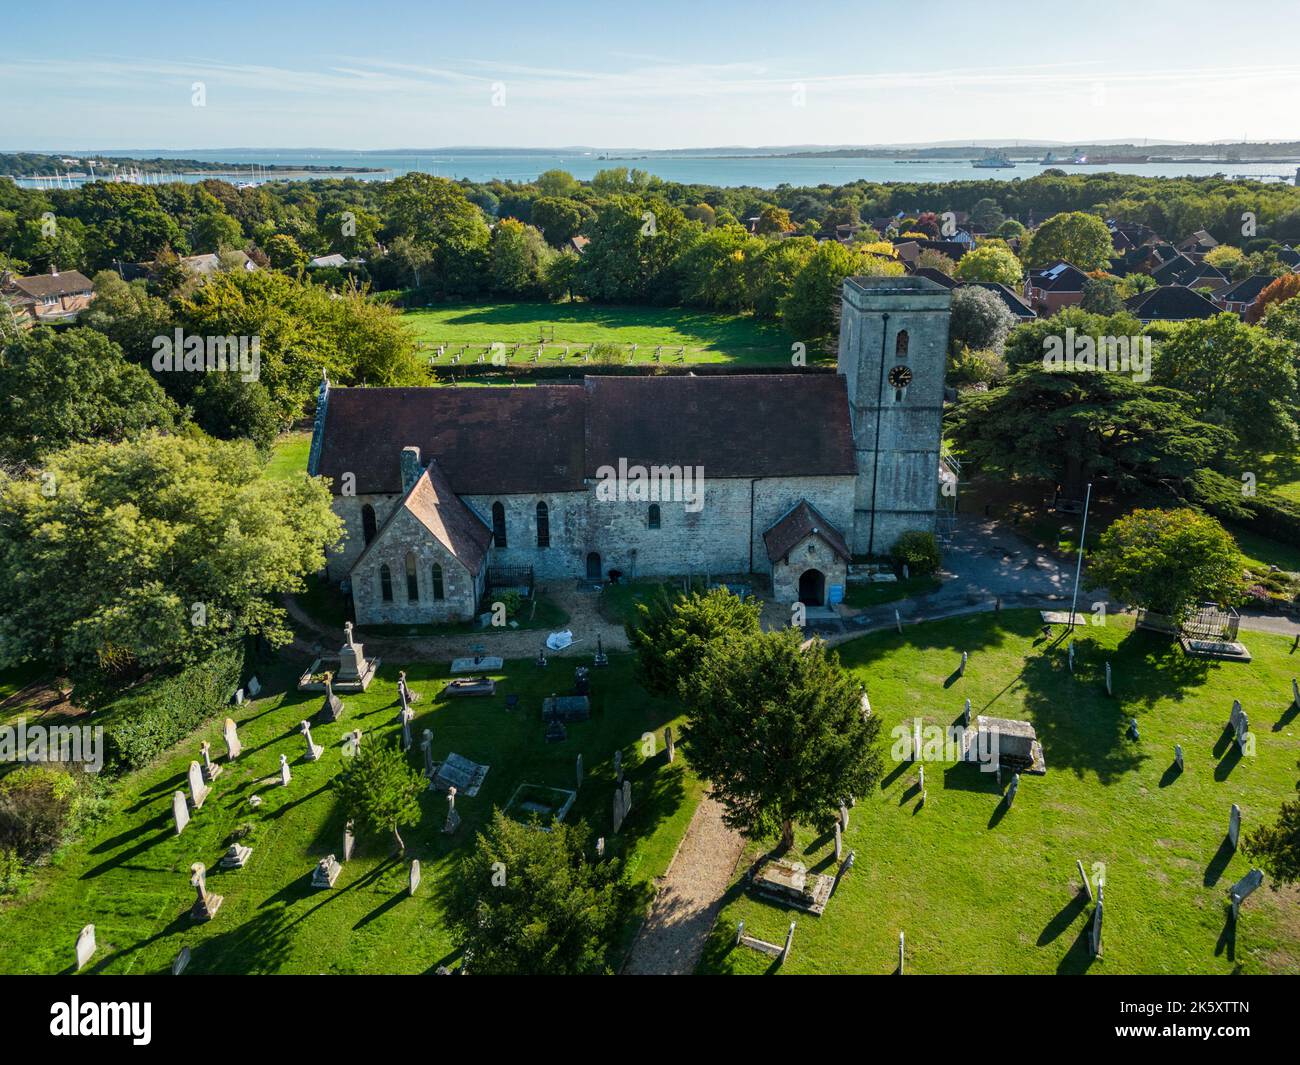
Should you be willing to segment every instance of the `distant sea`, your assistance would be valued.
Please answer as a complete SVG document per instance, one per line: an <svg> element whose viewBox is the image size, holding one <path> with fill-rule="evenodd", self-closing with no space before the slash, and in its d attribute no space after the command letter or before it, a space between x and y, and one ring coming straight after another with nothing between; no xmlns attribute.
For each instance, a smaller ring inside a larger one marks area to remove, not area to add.
<svg viewBox="0 0 1300 1065"><path fill-rule="evenodd" d="M1011 180L1033 176L1045 169L1036 162L1021 162L1011 169L976 169L968 158L920 161L873 158L657 154L629 155L532 151L372 152L232 149L175 151L133 150L93 153L93 157L180 158L232 164L228 180L256 182L286 178L259 171L263 166L337 166L378 168L378 173L351 175L314 174L310 177L352 176L362 180L388 180L411 171L482 182L491 179L530 181L547 169L563 169L580 179L589 179L599 170L614 167L640 168L668 181L722 186L837 185L861 179L873 182L946 182L984 179ZM1051 163L1068 173L1114 172L1154 177L1207 176L1216 174L1294 181L1297 163L1168 162L1131 164L1078 165ZM180 175L172 180L198 181L215 174ZM19 179L23 186L49 185L47 180Z"/></svg>

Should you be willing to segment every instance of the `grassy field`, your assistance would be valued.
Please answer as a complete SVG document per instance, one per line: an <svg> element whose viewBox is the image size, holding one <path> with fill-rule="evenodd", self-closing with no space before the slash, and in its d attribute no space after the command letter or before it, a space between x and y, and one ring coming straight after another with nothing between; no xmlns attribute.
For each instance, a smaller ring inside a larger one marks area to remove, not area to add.
<svg viewBox="0 0 1300 1065"><path fill-rule="evenodd" d="M88 922L96 925L99 950L87 972L163 973L183 945L192 949L191 973L422 973L457 956L457 944L443 919L443 893L479 827L524 783L572 788L576 755L582 751L586 774L569 822L583 817L623 857L648 902L650 881L666 869L689 822L700 788L680 759L668 767L664 752L643 760L639 740L646 731L660 732L676 715L674 706L648 697L630 680L631 657L623 655L591 675L595 708L591 722L571 724L566 742L544 743L539 701L554 690L569 690L574 660L556 660L544 671L527 662L508 662L492 698L444 699L446 665L407 666L411 686L424 697L416 704L415 735L431 729L435 759L454 751L492 767L478 796L457 798L464 824L453 838L440 833L447 807L443 794L425 793L420 824L406 829L407 861L390 858L390 840L362 838L333 890L317 891L308 883L317 859L342 849L343 817L327 784L340 768L342 736L359 727L366 743L393 742L400 731L394 723L398 663L386 663L367 694L345 696L346 713L338 723L319 725L312 735L327 750L320 762L307 762L297 723L316 712L321 698L283 690L300 663L284 663L275 673L262 673L270 694L231 712L240 725L243 755L217 778L212 793L181 836L174 835L170 803L203 739L224 755L217 722L198 733L153 766L124 780L113 797L113 814L89 836L58 853L28 894L0 910L0 972L55 973L69 969L77 932ZM620 836L610 836L613 751L621 747L635 802ZM225 897L214 921L195 925L187 915L194 898L188 871L195 860L208 865L208 889ZM216 867L233 831L249 825L253 855L244 869L223 872ZM414 898L406 896L407 862L420 858L423 882ZM290 759L293 778L287 789L279 784L279 754ZM630 926L613 953L616 964L636 929ZM505 694L519 694L519 708L506 711ZM247 801L256 792L265 802L255 810Z"/></svg>
<svg viewBox="0 0 1300 1065"><path fill-rule="evenodd" d="M299 477L306 474L312 433L298 430L282 433L275 441L265 468L266 476L275 479L289 479Z"/></svg>
<svg viewBox="0 0 1300 1065"><path fill-rule="evenodd" d="M467 344L466 362L494 343L525 346L513 361L526 367L526 360L544 343L541 366L561 363L565 346L572 348L570 362L577 364L577 348L596 343L611 343L628 347L637 344L636 362L652 364L655 346L663 346L663 363L675 361L678 348L686 347L686 362L713 363L790 364L790 339L775 326L759 323L749 316L712 314L676 308L606 306L577 302L560 304L542 303L448 304L405 312L404 319L427 348L445 344L454 351Z"/></svg>
<svg viewBox="0 0 1300 1065"><path fill-rule="evenodd" d="M821 918L761 903L733 888L702 963L704 971L760 973L771 960L749 949L731 947L737 920L744 919L747 933L780 943L791 920L797 921L792 954L783 971L797 973L889 973L896 967L899 931L906 933L908 973L1225 973L1300 972L1300 890L1263 887L1246 902L1235 938L1226 912L1227 890L1251 865L1225 843L1230 804L1242 808L1243 832L1275 818L1282 799L1293 795L1300 752L1300 719L1290 704L1290 680L1300 669L1289 639L1250 632L1244 638L1256 659L1249 665L1189 660L1162 638L1133 631L1127 618L1078 633L1075 677L1069 676L1063 644L1042 642L1036 612L1008 610L997 621L986 614L867 636L840 647L843 662L863 679L887 732L919 714L927 724L946 726L958 721L967 696L976 714L1032 719L1045 752L1047 774L1023 777L1013 809L1003 809L992 777L974 766L938 763L926 765L927 804L920 808L916 766L887 757L887 775L880 790L853 808L845 845L857 859ZM1091 960L1085 935L1092 911L1079 894L1075 859L1107 866L1103 959ZM1239 760L1224 728L1234 696L1244 703L1257 739L1257 754ZM795 855L811 869L834 872L833 842L802 830ZM1113 663L1116 699L1106 698L1101 673L1108 658ZM1186 770L1180 775L1171 769L1174 743L1184 747ZM1123 736L1130 715L1140 721L1139 743ZM964 678L952 677L963 649L971 653Z"/></svg>

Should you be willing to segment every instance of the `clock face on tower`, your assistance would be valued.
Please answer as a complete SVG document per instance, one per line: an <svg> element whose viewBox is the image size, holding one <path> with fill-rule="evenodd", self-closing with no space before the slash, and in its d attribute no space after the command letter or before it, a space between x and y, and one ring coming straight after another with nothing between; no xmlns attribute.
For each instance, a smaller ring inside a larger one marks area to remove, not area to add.
<svg viewBox="0 0 1300 1065"><path fill-rule="evenodd" d="M913 372L908 366L902 365L898 365L891 369L888 374L888 380L890 385L895 388L899 389L907 387L910 383L913 377Z"/></svg>

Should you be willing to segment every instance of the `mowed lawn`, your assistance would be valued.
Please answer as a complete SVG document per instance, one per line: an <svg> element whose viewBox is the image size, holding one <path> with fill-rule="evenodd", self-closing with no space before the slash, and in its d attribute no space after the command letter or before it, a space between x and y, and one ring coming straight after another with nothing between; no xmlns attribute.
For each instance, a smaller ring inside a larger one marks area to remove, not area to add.
<svg viewBox="0 0 1300 1065"><path fill-rule="evenodd" d="M272 479L296 479L306 474L312 436L308 431L295 430L279 434L272 446L272 450L265 467L266 476Z"/></svg>
<svg viewBox="0 0 1300 1065"><path fill-rule="evenodd" d="M466 363L494 343L525 345L514 361L525 367L540 343L545 346L540 365L560 364L565 346L570 348L570 362L579 362L577 348L596 343L613 343L627 348L637 344L636 363L652 363L655 346L663 346L663 363L676 361L678 348L686 348L685 361L695 363L790 364L791 354L790 339L775 325L760 323L750 316L712 314L685 309L567 303L526 302L485 304L448 304L408 311L402 316L426 348L447 345L452 352L467 344Z"/></svg>
<svg viewBox="0 0 1300 1065"><path fill-rule="evenodd" d="M344 734L359 727L365 744L397 740L397 662L386 664L364 695L343 695L347 710L340 722L312 727L326 754L317 763L307 761L298 722L315 714L322 697L283 690L296 670L287 665L263 677L270 694L230 712L239 724L244 753L217 778L211 794L180 837L174 834L171 799L205 738L225 763L219 721L195 734L152 767L125 779L116 793L111 817L85 839L59 853L25 897L0 909L0 972L57 973L70 968L77 933L87 922L96 924L98 951L86 972L164 973L182 946L191 948L193 973L423 973L456 958L459 945L443 919L445 890L479 828L524 783L573 788L577 753L583 753L586 775L568 822L585 818L614 854L622 855L648 903L650 882L665 871L689 823L700 789L681 757L668 766L661 737L677 708L646 696L631 680L631 657L623 654L592 674L594 713L590 722L571 724L566 742L545 744L539 706L544 695L571 690L573 665L591 660L555 658L544 671L530 661L508 662L492 698L445 699L441 693L449 674L446 664L412 665L407 670L411 686L424 696L415 706L414 736L429 728L437 761L452 751L491 766L479 795L457 797L463 823L455 836L444 836L445 794L426 792L418 825L404 827L406 861L391 858L391 838L362 837L333 890L313 890L309 877L319 857L342 854L344 819L328 785L341 766ZM611 836L612 756L619 747L632 785L633 808L620 835ZM209 889L226 899L213 922L191 922L190 865L205 862ZM251 825L252 858L243 870L217 869L233 831ZM420 858L423 879L415 898L406 894L410 858ZM648 731L659 736L656 754L643 759L641 737ZM611 955L618 965L636 929L631 925ZM293 782L280 786L279 755L289 757ZM505 694L520 695L518 708L507 712ZM265 801L255 810L247 800L256 793ZM409 755L413 765L423 765L418 748Z"/></svg>
<svg viewBox="0 0 1300 1065"><path fill-rule="evenodd" d="M1234 937L1228 916L1227 891L1251 866L1225 843L1230 805L1241 805L1244 832L1276 817L1282 800L1294 795L1300 755L1300 719L1291 703L1291 677L1300 674L1300 659L1288 638L1249 632L1243 637L1256 659L1249 665L1189 660L1163 637L1134 632L1128 618L1078 631L1075 677L1069 675L1063 642L1041 640L1037 612L1017 611L944 621L863 637L840 647L842 661L862 678L887 732L919 715L928 726L957 724L967 697L975 714L1032 719L1046 754L1046 776L1024 775L1013 808L1004 810L992 776L964 763L926 764L927 803L918 806L917 766L886 757L886 779L875 795L859 797L844 843L857 859L821 918L757 901L733 887L701 966L707 972L764 973L772 959L732 943L740 918L749 933L780 944L791 920L797 921L792 955L782 971L794 973L891 973L897 965L899 931L905 932L909 973L1300 973L1300 889L1274 890L1269 881L1246 902ZM1094 908L1080 897L1076 861L1105 864L1104 958L1091 960L1086 933ZM1257 741L1255 757L1238 758L1225 727L1234 697L1241 699ZM796 857L811 869L834 872L833 843L806 830L799 833ZM1113 664L1116 698L1104 695L1105 660ZM1174 744L1184 748L1186 771L1172 771ZM1124 738L1129 717L1139 720L1140 742ZM963 649L971 654L964 678L953 678Z"/></svg>

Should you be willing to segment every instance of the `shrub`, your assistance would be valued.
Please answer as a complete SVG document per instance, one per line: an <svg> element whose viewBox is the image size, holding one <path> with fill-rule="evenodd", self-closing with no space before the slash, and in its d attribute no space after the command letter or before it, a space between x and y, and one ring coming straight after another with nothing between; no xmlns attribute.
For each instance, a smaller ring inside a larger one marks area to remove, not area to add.
<svg viewBox="0 0 1300 1065"><path fill-rule="evenodd" d="M14 770L0 781L0 851L12 851L20 858L29 862L44 856L57 847L64 837L75 805L77 789L75 781L64 771L41 765L29 765Z"/></svg>
<svg viewBox="0 0 1300 1065"><path fill-rule="evenodd" d="M976 384L993 385L1001 382L1007 375L1008 369L1005 361L996 351L963 349L951 359L951 367L947 376L949 384L962 385Z"/></svg>
<svg viewBox="0 0 1300 1065"><path fill-rule="evenodd" d="M902 533L891 550L892 560L900 567L907 565L909 576L913 578L930 576L937 571L941 563L941 552L935 536L929 532L917 530Z"/></svg>
<svg viewBox="0 0 1300 1065"><path fill-rule="evenodd" d="M0 897L20 895L24 889L29 879L29 874L23 862L15 851L7 849L0 849Z"/></svg>
<svg viewBox="0 0 1300 1065"><path fill-rule="evenodd" d="M244 659L242 647L236 646L219 651L208 659L178 672L156 676L130 689L105 707L102 719L105 730L105 755L107 764L115 771L125 771L141 767L221 711L229 702L242 677Z"/></svg>

